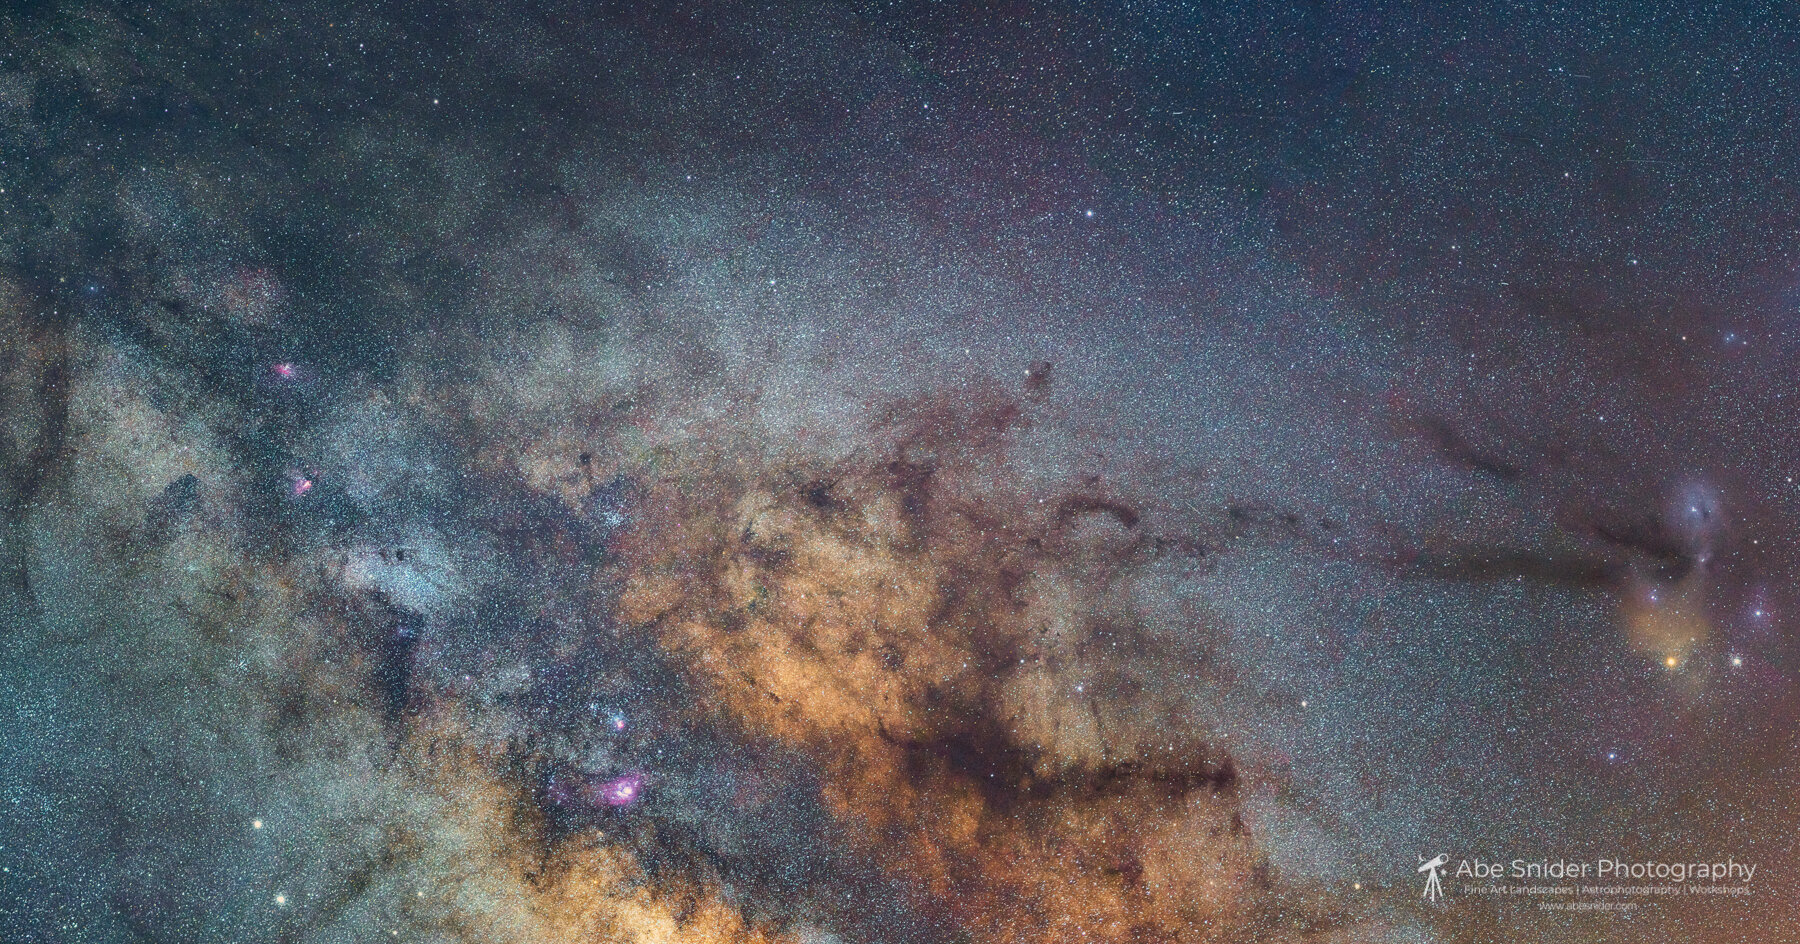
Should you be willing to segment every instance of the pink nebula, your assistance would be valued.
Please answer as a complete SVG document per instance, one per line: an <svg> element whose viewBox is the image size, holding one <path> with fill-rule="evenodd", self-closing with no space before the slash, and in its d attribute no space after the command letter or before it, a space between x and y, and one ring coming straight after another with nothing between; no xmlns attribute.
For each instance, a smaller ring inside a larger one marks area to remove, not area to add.
<svg viewBox="0 0 1800 944"><path fill-rule="evenodd" d="M592 796L599 802L611 807L623 807L634 803L641 797L644 780L642 774L630 773L604 782L592 788Z"/></svg>

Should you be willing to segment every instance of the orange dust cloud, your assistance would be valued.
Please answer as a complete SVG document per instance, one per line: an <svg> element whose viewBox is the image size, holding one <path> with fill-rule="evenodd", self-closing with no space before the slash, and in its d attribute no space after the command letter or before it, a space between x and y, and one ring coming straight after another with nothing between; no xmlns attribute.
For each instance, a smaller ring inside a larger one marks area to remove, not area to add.
<svg viewBox="0 0 1800 944"><path fill-rule="evenodd" d="M1189 721L1188 689L1169 679L1204 677L1207 627L1196 614L1171 637L1165 614L1143 610L1141 586L1197 566L1198 548L1153 534L1133 507L1093 486L1039 499L1014 491L1002 455L1026 419L1019 406L997 396L923 404L893 413L883 453L818 468L803 459L751 465L699 450L653 479L628 545L622 616L682 655L726 709L819 759L830 805L889 874L919 883L979 941L1188 941L1274 922L1320 929L1344 920L1332 914L1274 915L1271 875L1239 813L1239 774L1232 760Z"/></svg>

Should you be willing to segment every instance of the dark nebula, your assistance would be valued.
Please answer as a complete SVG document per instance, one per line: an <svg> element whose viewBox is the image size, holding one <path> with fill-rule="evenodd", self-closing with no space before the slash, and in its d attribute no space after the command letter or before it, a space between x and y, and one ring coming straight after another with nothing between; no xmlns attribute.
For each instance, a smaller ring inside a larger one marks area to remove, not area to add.
<svg viewBox="0 0 1800 944"><path fill-rule="evenodd" d="M1799 30L1784 10L1743 5L1423 10L1376 4L476 3L194 3L20 3L0 12L0 687L0 940L28 942L900 942L935 943L1800 941L1796 539L1800 532ZM1753 863L1755 878L1573 881L1682 891L1503 892L1455 870L1473 862ZM1420 895L1440 853L1444 896Z"/></svg>

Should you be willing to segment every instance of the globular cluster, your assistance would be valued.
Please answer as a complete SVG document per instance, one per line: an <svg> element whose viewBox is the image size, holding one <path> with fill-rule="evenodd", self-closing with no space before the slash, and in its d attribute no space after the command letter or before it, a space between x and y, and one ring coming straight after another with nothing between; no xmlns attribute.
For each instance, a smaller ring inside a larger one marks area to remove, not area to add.
<svg viewBox="0 0 1800 944"><path fill-rule="evenodd" d="M55 942L907 942L922 944L1800 940L1794 548L1800 525L1800 368L1795 30L1774 7L1410 11L1387 5L740 3L70 3L0 11L0 799L0 939ZM1674 863L1722 888L1683 891L1502 892L1512 872L1544 885L1599 863Z"/></svg>

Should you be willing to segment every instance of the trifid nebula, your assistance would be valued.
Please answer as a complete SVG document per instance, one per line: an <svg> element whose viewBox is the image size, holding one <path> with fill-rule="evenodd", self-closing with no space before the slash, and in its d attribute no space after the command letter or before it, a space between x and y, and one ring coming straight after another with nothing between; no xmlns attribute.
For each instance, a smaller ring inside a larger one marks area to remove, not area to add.
<svg viewBox="0 0 1800 944"><path fill-rule="evenodd" d="M1800 943L1800 22L1783 4L1006 3L797 2L75 0L7 4L0 28L0 941L69 943L1284 944Z"/></svg>

